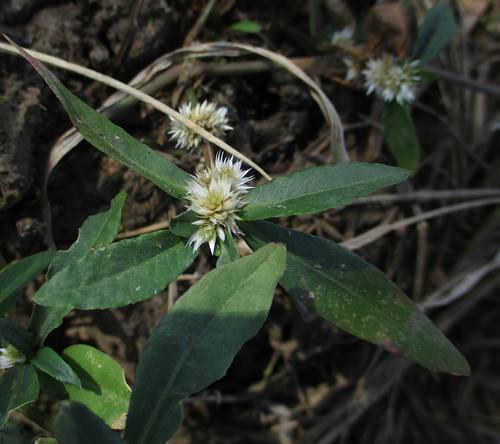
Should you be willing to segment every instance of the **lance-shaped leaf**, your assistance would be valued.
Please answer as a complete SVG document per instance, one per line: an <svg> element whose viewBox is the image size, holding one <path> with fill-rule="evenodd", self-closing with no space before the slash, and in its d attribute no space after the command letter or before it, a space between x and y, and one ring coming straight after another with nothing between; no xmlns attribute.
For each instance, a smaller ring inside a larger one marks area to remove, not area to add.
<svg viewBox="0 0 500 444"><path fill-rule="evenodd" d="M120 225L122 208L127 196L126 192L122 191L111 201L110 210L88 217L79 230L79 235L77 240L67 251L59 251L50 266L48 273L49 280L56 274L70 266L71 264L84 258L100 248L104 248L113 242L118 232Z"/></svg>
<svg viewBox="0 0 500 444"><path fill-rule="evenodd" d="M181 237L190 238L200 227L192 224L199 219L199 216L194 212L189 210L171 219L169 226L171 232Z"/></svg>
<svg viewBox="0 0 500 444"><path fill-rule="evenodd" d="M352 162L343 162L335 165L326 165L313 167L276 178L270 182L250 190L243 198L246 204L237 215L244 220L254 220L295 215L311 214L351 203L358 198L369 194L378 189L398 183L406 179L410 175L408 171L384 165Z"/></svg>
<svg viewBox="0 0 500 444"><path fill-rule="evenodd" d="M67 444L87 444L91 443L108 444L126 444L106 423L82 403L69 401L62 401L60 404L60 409L55 421L56 435L60 442Z"/></svg>
<svg viewBox="0 0 500 444"><path fill-rule="evenodd" d="M467 362L446 338L402 291L380 271L353 253L330 241L263 221L241 223L240 227L246 236L245 241L254 250L271 241L284 243L287 248L287 268L280 283L290 295L313 309L337 326L361 338L372 342L390 352L404 357L433 370L461 375L470 374Z"/></svg>
<svg viewBox="0 0 500 444"><path fill-rule="evenodd" d="M77 374L81 382L82 388L78 389L71 385L65 384L66 390L71 400L81 402L87 406L108 425L112 426L120 421L127 412L130 398L130 389L125 380L123 368L109 356L88 345L75 345L66 349L61 356Z"/></svg>
<svg viewBox="0 0 500 444"><path fill-rule="evenodd" d="M69 384L81 390L81 383L77 375L69 365L52 349L48 347L44 347L37 351L36 355L29 361L39 369L48 374L60 382Z"/></svg>
<svg viewBox="0 0 500 444"><path fill-rule="evenodd" d="M161 155L132 137L122 129L94 110L67 90L54 74L40 62L32 57L25 51L6 36L9 41L21 54L41 75L64 106L74 126L88 142L117 161L150 180L167 193L182 200L185 196L186 192L183 186L191 176Z"/></svg>
<svg viewBox="0 0 500 444"><path fill-rule="evenodd" d="M35 370L33 366L29 364L23 365L16 365L4 373L0 379L0 429L4 426L9 416L10 412L28 403L33 401L37 398L39 390L39 386Z"/></svg>
<svg viewBox="0 0 500 444"><path fill-rule="evenodd" d="M283 275L286 259L285 248L281 245L271 244L253 254L215 269L205 276L178 300L151 335L140 359L126 426L125 441L136 444L163 444L171 437L180 424L182 417L180 401L190 394L199 391L224 375L239 348L259 330L267 316L278 279Z"/></svg>
<svg viewBox="0 0 500 444"><path fill-rule="evenodd" d="M40 388L49 399L54 402L58 402L65 397L67 392L63 383L55 379L47 373L44 372L37 368L36 369L37 375L40 386Z"/></svg>
<svg viewBox="0 0 500 444"><path fill-rule="evenodd" d="M454 33L455 25L453 13L447 3L443 1L439 1L435 6L428 11L422 24L419 29L411 58L411 60L418 60L421 68L433 60L447 45L450 41Z"/></svg>
<svg viewBox="0 0 500 444"><path fill-rule="evenodd" d="M0 273L0 316L4 315L18 299L22 293L22 289L39 275L43 271L47 268L54 257L56 253L53 251L45 251L33 255L13 263L3 269Z"/></svg>
<svg viewBox="0 0 500 444"><path fill-rule="evenodd" d="M419 144L417 135L411 118L408 104L401 105L395 101L383 103L382 113L382 117L384 128L384 136L389 150L399 166L408 170L412 171L413 175L418 170L419 164Z"/></svg>
<svg viewBox="0 0 500 444"><path fill-rule="evenodd" d="M60 308L40 305L36 304L30 319L29 331L33 333L35 337L35 342L36 348L41 348L46 338L50 332L62 324L63 317L71 311L73 307L69 308Z"/></svg>
<svg viewBox="0 0 500 444"><path fill-rule="evenodd" d="M72 307L80 309L101 309L126 305L147 299L162 290L182 273L196 257L198 253L185 246L186 241L167 231L160 231L146 234L133 239L127 239L93 251L82 259L72 263L66 268L59 272L43 285L33 298L38 304L61 307Z"/></svg>
<svg viewBox="0 0 500 444"><path fill-rule="evenodd" d="M104 248L113 242L118 232L120 224L122 208L127 196L125 192L120 192L111 202L110 210L89 217L83 224L79 231L79 235L77 240L68 251L59 251L52 262L48 272L48 276L49 280L62 270L68 268L71 264L81 260L100 248ZM63 308L35 305L30 322L29 330L35 335L37 347L41 348L49 332L61 325L63 317L74 307Z"/></svg>
<svg viewBox="0 0 500 444"><path fill-rule="evenodd" d="M31 354L35 348L35 338L33 334L25 329L20 325L18 323L14 322L7 318L0 318L0 336L21 352L27 355Z"/></svg>

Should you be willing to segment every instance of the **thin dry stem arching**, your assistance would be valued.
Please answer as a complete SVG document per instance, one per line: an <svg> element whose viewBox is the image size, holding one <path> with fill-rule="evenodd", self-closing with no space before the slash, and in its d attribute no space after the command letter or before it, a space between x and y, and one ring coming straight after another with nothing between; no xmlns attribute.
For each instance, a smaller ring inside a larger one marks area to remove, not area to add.
<svg viewBox="0 0 500 444"><path fill-rule="evenodd" d="M412 225L419 222L443 215L456 212L484 206L500 204L500 198L491 198L487 199L484 199L452 205L423 213L417 215L403 220L388 224L382 224L360 235L346 241L340 243L341 246L350 250L360 248L378 239L388 233L392 231Z"/></svg>
<svg viewBox="0 0 500 444"><path fill-rule="evenodd" d="M170 221L164 221L158 222L135 230L120 232L122 233L118 233L115 239L118 240L134 237L144 234L149 233L160 230L166 229L170 226Z"/></svg>
<svg viewBox="0 0 500 444"><path fill-rule="evenodd" d="M477 198L496 197L500 196L500 189L494 188L480 188L476 189L441 190L427 190L415 191L398 194L376 194L371 196L361 197L349 205L363 205L373 203L415 202L426 202L434 200L453 199L468 199Z"/></svg>
<svg viewBox="0 0 500 444"><path fill-rule="evenodd" d="M419 305L422 310L427 310L448 305L463 297L473 288L488 274L500 268L500 252L497 252L491 260L484 265L478 268L468 268L453 279L448 281L433 292L424 302Z"/></svg>
<svg viewBox="0 0 500 444"><path fill-rule="evenodd" d="M208 132L166 105L150 96L128 85L113 78L84 67L64 61L55 57L49 56L38 52L25 49L29 54L43 62L74 72L112 87L138 99L148 104L167 115L174 118L203 137L205 139L237 158L241 160L264 176L267 180L272 180L270 176L259 166L223 141ZM14 51L6 51L14 54L18 51L13 47ZM1 49L6 45L2 44Z"/></svg>
<svg viewBox="0 0 500 444"><path fill-rule="evenodd" d="M265 49L245 44L239 44L224 42L219 43L213 43L214 47L235 49L236 48L260 55L282 66L307 84L310 89L311 94L320 107L330 127L331 141L331 145L333 153L333 163L345 162L349 160L345 147L342 124L339 116L334 106L319 86L301 69L287 58L283 56Z"/></svg>

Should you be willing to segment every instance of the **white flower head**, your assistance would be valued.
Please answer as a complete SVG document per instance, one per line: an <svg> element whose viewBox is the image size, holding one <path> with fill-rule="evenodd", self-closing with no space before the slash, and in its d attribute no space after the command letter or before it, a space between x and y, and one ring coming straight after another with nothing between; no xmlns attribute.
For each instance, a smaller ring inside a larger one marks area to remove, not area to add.
<svg viewBox="0 0 500 444"><path fill-rule="evenodd" d="M364 85L367 89L367 94L374 92L385 101L390 102L395 99L401 105L405 102L412 102L415 98L416 83L419 79L417 66L419 61L414 61L410 63L406 63L401 66L394 63L394 59L390 55L385 55L377 59L370 59L367 63L366 68L362 73L365 77L365 83Z"/></svg>
<svg viewBox="0 0 500 444"><path fill-rule="evenodd" d="M253 178L245 176L248 170L244 171L241 168L242 161L233 162L233 158L225 160L220 152L213 165L196 173L196 177L188 181L185 187L187 193L188 209L196 213L200 218L192 224L199 227L189 240L187 245L194 245L195 252L203 243L208 243L213 255L217 239L225 240L225 229L237 235L242 234L235 222L241 219L236 214L244 204L242 197L251 187L246 184Z"/></svg>
<svg viewBox="0 0 500 444"><path fill-rule="evenodd" d="M6 348L0 348L0 369L6 369L11 367L17 364L23 364L26 360L26 356L13 346L9 344Z"/></svg>
<svg viewBox="0 0 500 444"><path fill-rule="evenodd" d="M179 113L183 116L189 119L207 131L214 135L219 135L228 130L234 129L228 125L229 119L225 116L228 110L225 106L218 109L216 103L204 101L202 104L196 104L193 109L191 104L183 104L179 109ZM172 117L170 117L172 122L170 131L171 139L177 139L176 148L192 150L197 149L203 138L197 133Z"/></svg>
<svg viewBox="0 0 500 444"><path fill-rule="evenodd" d="M336 32L332 35L331 42L334 45L338 45L353 46L354 44L353 33L354 35L354 28L348 27L347 27L342 30Z"/></svg>

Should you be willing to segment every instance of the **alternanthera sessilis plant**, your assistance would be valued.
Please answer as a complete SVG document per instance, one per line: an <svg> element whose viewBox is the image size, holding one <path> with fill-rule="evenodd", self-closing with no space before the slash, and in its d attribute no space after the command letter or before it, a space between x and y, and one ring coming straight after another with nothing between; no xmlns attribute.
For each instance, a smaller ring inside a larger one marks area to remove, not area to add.
<svg viewBox="0 0 500 444"><path fill-rule="evenodd" d="M367 94L374 94L383 101L382 110L382 121L384 129L384 136L388 147L398 166L408 169L416 173L419 166L419 143L410 112L410 105L415 100L418 87L438 78L437 76L425 70L425 66L429 64L449 43L454 33L455 24L452 11L445 2L440 1L427 13L418 33L412 52L408 60L398 60L390 54L381 54L368 60L364 67L361 60L346 58L344 62L346 66L346 80L363 84Z"/></svg>
<svg viewBox="0 0 500 444"><path fill-rule="evenodd" d="M8 417L11 411L18 408L33 419L27 404L36 399L40 388L55 402L64 395L54 427L46 424L45 428L64 443L76 443L82 434L90 442L161 444L167 441L179 426L182 418L181 400L223 376L240 347L260 329L270 308L276 285L280 284L290 296L341 328L430 369L461 375L469 374L468 364L455 348L418 308L381 272L349 251L328 240L270 223L264 219L316 213L347 204L380 188L401 182L408 177L409 171L382 165L350 162L314 167L283 176L251 189L249 183L252 173L244 170L241 163L221 154L207 156L207 167L191 175L138 141L71 94L47 68L16 46L43 77L65 107L74 125L91 144L153 182L165 192L185 202L186 211L172 220L169 229L115 242L126 194L122 191L112 202L109 211L89 217L80 230L78 239L68 251L59 251L51 261L44 284L32 298L36 303L28 331L5 317L0 320L0 333L4 341L16 349L25 362L16 362L0 379L0 422L2 427L18 425ZM186 270L200 252L205 243L218 258L217 266L192 287L175 303L152 333L141 355L132 392L124 381L123 372L113 360L93 347L78 345L68 348L60 355L43 345L47 335L60 325L63 316L73 309L103 309L122 306L147 299L165 288ZM232 235L241 236L255 253L240 258ZM196 136L174 123L172 135L188 144ZM115 434L110 428L125 428L124 439ZM195 148L201 145L211 154L211 147L200 138ZM215 105L205 104L215 113L219 112Z"/></svg>

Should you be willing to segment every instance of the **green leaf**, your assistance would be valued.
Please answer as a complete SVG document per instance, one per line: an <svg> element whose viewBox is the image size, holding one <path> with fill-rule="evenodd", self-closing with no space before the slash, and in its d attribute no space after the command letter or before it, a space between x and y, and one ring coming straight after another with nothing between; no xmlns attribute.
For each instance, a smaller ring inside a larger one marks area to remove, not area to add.
<svg viewBox="0 0 500 444"><path fill-rule="evenodd" d="M226 236L224 241L220 243L221 248L221 252L218 260L217 261L217 268L227 263L236 261L240 258L238 250L231 234L225 229L225 234Z"/></svg>
<svg viewBox="0 0 500 444"><path fill-rule="evenodd" d="M52 402L57 402L67 396L66 390L64 384L55 379L48 374L36 368L37 375L41 390L45 393Z"/></svg>
<svg viewBox="0 0 500 444"><path fill-rule="evenodd" d="M414 175L417 171L419 166L419 144L417 135L411 118L408 104L400 105L395 101L390 102L383 102L382 117L384 128L384 134L387 145L398 166L410 170Z"/></svg>
<svg viewBox="0 0 500 444"><path fill-rule="evenodd" d="M0 444L30 444L30 441L27 440L25 436L22 435L21 431L20 426L14 426L8 427L0 430Z"/></svg>
<svg viewBox="0 0 500 444"><path fill-rule="evenodd" d="M64 360L75 372L81 381L82 389L77 389L71 385L65 384L70 400L80 402L87 406L110 426L121 420L127 411L130 398L130 388L125 381L123 368L109 356L88 345L75 345L66 349L61 356Z"/></svg>
<svg viewBox="0 0 500 444"><path fill-rule="evenodd" d="M118 232L120 225L122 208L127 196L125 192L120 192L111 202L109 210L90 217L85 221L79 231L79 235L77 240L68 251L59 251L49 267L48 276L49 281L61 271L67 269L70 265L75 263L94 253L95 251L105 247L112 243ZM35 334L37 347L41 348L47 336L51 331L61 325L63 317L74 307L63 308L46 306L42 306L37 304L34 309L30 322L29 330Z"/></svg>
<svg viewBox="0 0 500 444"><path fill-rule="evenodd" d="M418 71L418 75L419 79L416 83L417 85L422 86L427 85L431 83L440 79L440 75L434 72L428 70L422 69Z"/></svg>
<svg viewBox="0 0 500 444"><path fill-rule="evenodd" d="M66 251L59 251L50 266L48 273L49 280L55 275L68 267L75 262L81 260L90 255L100 248L104 248L113 242L118 232L120 225L122 208L127 196L126 192L122 191L113 199L109 210L87 218L80 229L77 241Z"/></svg>
<svg viewBox="0 0 500 444"><path fill-rule="evenodd" d="M180 298L154 331L148 341L140 359L126 426L125 441L136 444L163 444L171 437L180 424L182 417L181 401L187 396L202 389L223 376L240 347L259 330L267 316L278 279L283 275L286 259L285 248L281 245L271 244L255 253L211 271Z"/></svg>
<svg viewBox="0 0 500 444"><path fill-rule="evenodd" d="M35 400L38 396L39 386L36 374L34 367L29 364L23 365L16 365L4 373L0 379L0 429L4 426L9 416L10 412L26 404Z"/></svg>
<svg viewBox="0 0 500 444"><path fill-rule="evenodd" d="M92 444L96 443L103 444L126 444L102 419L97 416L86 406L78 402L62 401L60 404L60 409L55 421L56 435L59 440L65 444Z"/></svg>
<svg viewBox="0 0 500 444"><path fill-rule="evenodd" d="M200 218L193 211L189 210L171 219L169 226L172 233L178 236L182 237L189 238L198 230L199 226L191 225Z"/></svg>
<svg viewBox="0 0 500 444"><path fill-rule="evenodd" d="M48 347L44 347L37 351L35 357L31 359L31 363L44 372L48 374L60 382L69 384L81 390L81 383L78 377L71 367L52 349Z"/></svg>
<svg viewBox="0 0 500 444"><path fill-rule="evenodd" d="M246 204L237 215L244 220L254 220L295 215L311 214L351 203L358 198L367 195L380 188L392 185L406 179L409 173L401 169L383 165L352 162L344 162L334 165L325 165L310 168L279 177L248 192L244 197Z"/></svg>
<svg viewBox="0 0 500 444"><path fill-rule="evenodd" d="M192 177L187 173L150 148L136 140L122 129L94 110L68 91L60 81L40 62L32 57L10 39L5 37L40 74L61 102L69 115L74 126L88 142L115 160L150 180L167 193L179 199L185 199L186 192L183 185Z"/></svg>
<svg viewBox="0 0 500 444"><path fill-rule="evenodd" d="M0 316L3 316L12 306L22 294L22 289L33 280L48 267L55 255L55 251L45 251L33 255L13 263L0 271Z"/></svg>
<svg viewBox="0 0 500 444"><path fill-rule="evenodd" d="M17 349L24 354L29 355L34 351L35 347L35 339L32 333L29 332L22 327L17 323L14 322L7 318L0 318L0 337L4 338L8 342Z"/></svg>
<svg viewBox="0 0 500 444"><path fill-rule="evenodd" d="M381 272L351 252L332 242L301 232L281 227L264 221L239 224L247 243L254 250L271 241L284 243L287 248L287 268L280 283L290 295L315 310L322 316L340 328L374 343L388 351L406 358L433 370L461 375L470 374L467 362L446 338L402 291Z"/></svg>
<svg viewBox="0 0 500 444"><path fill-rule="evenodd" d="M59 308L47 306L43 306L36 304L35 306L30 320L29 331L35 335L35 344L37 348L41 348L46 338L50 332L61 325L63 320L63 317L70 312L73 308Z"/></svg>
<svg viewBox="0 0 500 444"><path fill-rule="evenodd" d="M434 7L429 10L422 24L419 29L413 52L411 58L412 61L419 60L419 67L423 67L433 60L447 45L453 36L455 28L455 23L453 13L447 3L440 1Z"/></svg>
<svg viewBox="0 0 500 444"><path fill-rule="evenodd" d="M227 29L230 31L235 31L247 33L257 33L261 31L261 26L254 22L245 20L236 23L232 25Z"/></svg>
<svg viewBox="0 0 500 444"><path fill-rule="evenodd" d="M127 239L93 251L82 259L72 263L42 286L33 298L38 304L62 307L74 307L80 309L101 309L126 305L147 299L162 290L183 272L197 256L197 252L185 246L186 241L167 231L160 231L146 234L133 239Z"/></svg>

